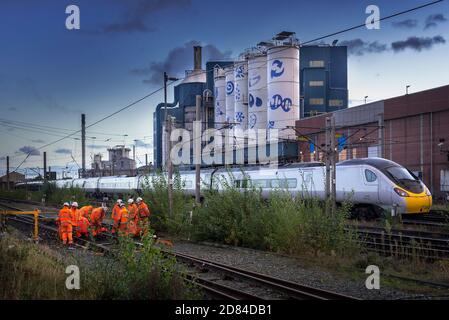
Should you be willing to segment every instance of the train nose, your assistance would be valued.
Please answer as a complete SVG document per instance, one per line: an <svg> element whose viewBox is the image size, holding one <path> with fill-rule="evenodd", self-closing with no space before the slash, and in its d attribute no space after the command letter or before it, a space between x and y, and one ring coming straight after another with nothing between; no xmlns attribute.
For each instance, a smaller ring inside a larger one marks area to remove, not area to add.
<svg viewBox="0 0 449 320"><path fill-rule="evenodd" d="M410 196L405 198L406 202L406 213L428 213L430 210L432 203L432 196L426 195L417 195L413 196Z"/></svg>

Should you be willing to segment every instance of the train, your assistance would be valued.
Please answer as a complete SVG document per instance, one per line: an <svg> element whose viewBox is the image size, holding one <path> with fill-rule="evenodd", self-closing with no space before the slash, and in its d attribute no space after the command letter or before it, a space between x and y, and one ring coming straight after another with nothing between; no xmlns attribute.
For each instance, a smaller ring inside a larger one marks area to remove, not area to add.
<svg viewBox="0 0 449 320"><path fill-rule="evenodd" d="M347 160L337 163L336 168L336 201L340 204L346 201L351 202L356 213L365 217L375 217L387 212L393 215L404 214L424 214L430 211L432 204L432 195L426 185L409 170L393 161L381 158L360 158ZM206 189L224 190L226 186L232 185L242 191L251 187L259 189L263 197L267 197L273 190L285 189L293 195L308 198L325 199L325 165L320 162L282 164L276 167L264 166L250 166L242 168L210 168L201 170L201 193ZM144 188L151 187L152 183L151 175L139 175L137 176L115 176L71 179L57 180L53 182L59 188L77 187L82 189L88 194L95 196L109 196L115 194L141 193ZM182 184L182 189L185 193L193 196L195 192L195 170L179 171ZM42 184L42 181L28 182L27 187ZM24 187L24 182L16 186Z"/></svg>

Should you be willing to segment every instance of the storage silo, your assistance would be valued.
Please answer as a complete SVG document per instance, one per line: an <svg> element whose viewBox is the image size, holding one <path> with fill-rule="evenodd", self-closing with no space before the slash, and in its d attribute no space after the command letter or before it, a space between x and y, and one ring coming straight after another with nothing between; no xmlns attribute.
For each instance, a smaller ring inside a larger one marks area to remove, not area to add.
<svg viewBox="0 0 449 320"><path fill-rule="evenodd" d="M295 126L295 121L299 119L300 101L299 83L300 79L299 71L299 48L296 46L288 46L284 45L269 48L267 52L267 92L268 96L267 111L267 129L279 129L279 137L284 138L295 138L296 134L294 129L284 129L288 126Z"/></svg>
<svg viewBox="0 0 449 320"><path fill-rule="evenodd" d="M267 66L267 59L266 55L256 55L249 58L248 63L248 129L266 129L267 123Z"/></svg>
<svg viewBox="0 0 449 320"><path fill-rule="evenodd" d="M234 96L234 89L235 85L234 80L234 66L232 65L224 69L225 73L226 90L226 94L225 105L226 103L225 112L225 120L228 122L234 122L234 107L235 103Z"/></svg>
<svg viewBox="0 0 449 320"><path fill-rule="evenodd" d="M214 86L215 108L214 116L215 122L215 128L218 129L222 128L224 126L226 119L226 83L225 74L224 70L220 67L216 67L214 70Z"/></svg>
<svg viewBox="0 0 449 320"><path fill-rule="evenodd" d="M234 92L235 104L234 120L239 128L245 130L247 129L248 117L248 60L243 60L241 61L235 62L234 66L235 88Z"/></svg>

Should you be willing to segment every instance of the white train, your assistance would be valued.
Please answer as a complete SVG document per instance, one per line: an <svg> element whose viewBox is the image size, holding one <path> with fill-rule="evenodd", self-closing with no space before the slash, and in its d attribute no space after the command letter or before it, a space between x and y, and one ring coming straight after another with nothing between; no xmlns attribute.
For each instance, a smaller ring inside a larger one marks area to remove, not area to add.
<svg viewBox="0 0 449 320"><path fill-rule="evenodd" d="M358 212L368 216L377 215L383 210L400 214L429 213L432 203L432 197L428 188L410 171L395 162L380 158L363 158L343 161L337 164L336 181L336 190L337 202L341 203L347 200L351 201ZM265 198L272 190L281 189L286 189L293 195L321 199L325 199L325 166L321 163L293 163L274 168L259 166L249 167L242 169L202 169L201 174L201 189L210 188L222 191L226 183L241 189L252 187L260 188ZM128 177L122 176L87 178L55 181L56 186L61 188L74 187L83 188L88 194L102 195L126 193L140 193L145 186L151 186L151 176ZM188 194L193 195L195 190L195 171L181 171L180 175L183 183L183 190Z"/></svg>

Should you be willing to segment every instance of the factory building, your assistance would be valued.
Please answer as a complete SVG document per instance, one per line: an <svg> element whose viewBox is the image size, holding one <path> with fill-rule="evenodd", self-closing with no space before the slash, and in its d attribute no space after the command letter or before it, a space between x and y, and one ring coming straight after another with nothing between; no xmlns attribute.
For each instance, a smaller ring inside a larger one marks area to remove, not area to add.
<svg viewBox="0 0 449 320"><path fill-rule="evenodd" d="M131 149L127 148L123 145L118 145L114 147L107 149L109 154L109 160L102 160L102 154L95 154L92 161L91 165L91 169L86 170L85 177L99 177L103 176L124 175L131 176L135 175L136 171L136 163L134 159L130 158Z"/></svg>
<svg viewBox="0 0 449 320"><path fill-rule="evenodd" d="M184 80L178 85L174 86L174 98L172 102L167 102L167 115L175 118L174 127L192 130L196 109L196 96L206 94L212 97L212 91L205 92L206 88L206 73L201 67L201 47L197 46L194 49L194 70L187 70ZM164 166L166 153L165 148L165 105L163 101L157 105L156 110L153 114L153 131L154 143L153 147L154 163L154 168L160 168ZM205 104L201 112L204 123L209 122L213 124L214 114L213 103Z"/></svg>
<svg viewBox="0 0 449 320"><path fill-rule="evenodd" d="M340 161L353 158L374 157L381 157L389 159L403 165L413 172L430 188L436 199L443 197L449 189L449 85L383 100L296 121L296 127L298 134L299 153L298 157L300 161L315 161L324 159L323 148L325 144L325 119L331 115L335 116L336 132ZM309 137L313 142L308 141Z"/></svg>
<svg viewBox="0 0 449 320"><path fill-rule="evenodd" d="M301 114L301 118L312 116L323 113L337 111L348 107L347 61L347 46L313 45L315 46L300 46L300 90L302 103Z"/></svg>
<svg viewBox="0 0 449 320"><path fill-rule="evenodd" d="M233 61L207 61L205 71L201 69L201 47L194 47L194 70L186 72L186 78L178 85L174 87L174 100L167 103L167 115L176 118L174 127L192 130L195 111L196 94L204 97L201 109L201 119L203 123L203 129L210 128L222 129L226 128L241 129L278 129L279 135L285 145L291 142L292 146L281 147L282 150L293 150L297 148L294 130L286 127L294 127L296 120L304 117L347 108L348 104L347 75L347 50L346 46L324 45L301 46L294 33L285 31L278 34L269 41L260 43L256 46L246 50ZM154 166L159 169L164 165L166 156L165 129L165 103L160 103L153 114L154 158ZM243 148L247 147L237 139L233 139L236 148ZM284 159L291 157L283 152L279 156ZM247 140L246 145L251 143Z"/></svg>

